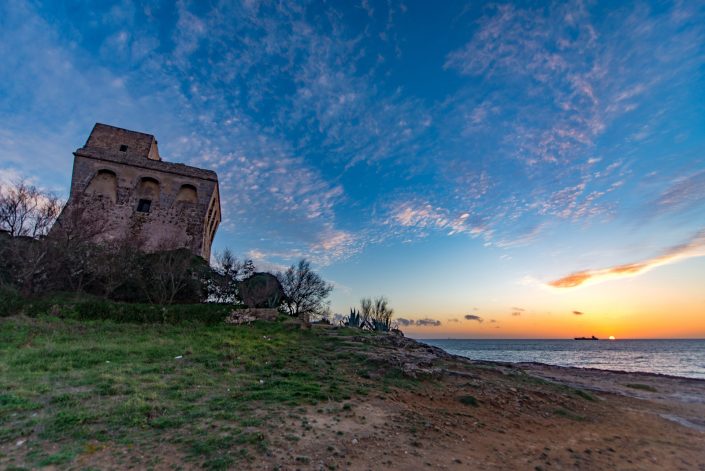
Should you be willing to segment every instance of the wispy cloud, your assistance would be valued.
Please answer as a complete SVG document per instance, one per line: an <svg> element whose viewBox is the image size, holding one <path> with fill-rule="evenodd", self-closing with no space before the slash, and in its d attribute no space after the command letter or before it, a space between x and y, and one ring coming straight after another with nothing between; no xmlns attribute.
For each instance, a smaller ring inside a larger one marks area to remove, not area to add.
<svg viewBox="0 0 705 471"><path fill-rule="evenodd" d="M545 224L535 224L534 226L524 230L518 228L515 234L510 238L505 237L493 244L500 248L512 248L525 246L530 244L537 240L546 226Z"/></svg>
<svg viewBox="0 0 705 471"><path fill-rule="evenodd" d="M671 211L690 207L699 204L705 204L705 170L700 170L691 174L679 177L674 180L668 188L664 190L654 202L657 210Z"/></svg>
<svg viewBox="0 0 705 471"><path fill-rule="evenodd" d="M341 260L359 251L362 247L357 239L352 233L346 231L335 229L331 223L324 228L318 241L317 241L310 246L311 256L321 264L327 264L334 260Z"/></svg>
<svg viewBox="0 0 705 471"><path fill-rule="evenodd" d="M572 314L577 316L581 316L585 313L581 311L574 310L573 312L572 310Z"/></svg>
<svg viewBox="0 0 705 471"><path fill-rule="evenodd" d="M4 168L34 176L66 192L70 178L71 150L81 145L95 120L157 134L165 159L214 169L219 173L224 220L215 244L260 250L263 263L284 264L304 255L322 266L351 257L370 245L394 238L409 242L429 236L466 236L509 251L540 242L558 224L582 224L604 216L619 217L620 204L614 193L634 191L636 180L664 163L652 157L651 150L690 132L699 115L677 119L700 87L705 25L702 8L677 3L656 9L644 3L626 12L603 4L600 15L582 1L550 2L544 5L503 3L482 7L480 16L461 14L451 25L455 42L433 45L428 55L442 60L427 61L408 45L418 43L418 31L399 19L419 12L418 6L402 7L390 2L374 2L361 6L342 3L253 2L175 3L172 15L162 15L163 5L126 1L113 5L86 3L72 10L48 8L48 3L18 0L0 3L0 76L8 78L0 82L0 157ZM702 159L644 200L671 212L690 211L703 201ZM424 69L424 80L409 80L410 66ZM446 4L452 15L457 5Z"/></svg>
<svg viewBox="0 0 705 471"><path fill-rule="evenodd" d="M466 315L464 317L465 320L474 321L478 321L476 322L481 323L483 322L483 318L481 316L470 314Z"/></svg>
<svg viewBox="0 0 705 471"><path fill-rule="evenodd" d="M452 235L465 233L473 237L482 236L486 238L491 234L491 229L481 223L470 213L466 211L459 211L454 215L446 208L434 206L429 203L422 203L411 201L404 201L393 206L390 211L390 216L384 224L392 226L396 225L404 229L404 233L412 233L419 237L424 237L435 231L443 231L448 235Z"/></svg>
<svg viewBox="0 0 705 471"><path fill-rule="evenodd" d="M693 38L703 36L702 28L681 30L689 15L681 15L677 21L666 14L659 16L647 9L635 9L626 20L635 30L612 27L616 17L596 17L581 1L554 2L542 7L521 7L510 4L499 4L486 9L487 15L472 21L472 35L465 45L448 52L444 66L448 72L502 85L479 98L472 79L444 104L443 110L449 118L433 120L447 127L442 132L447 142L458 144L442 153L442 177L455 191L449 193L430 188L431 203L418 199L404 202L392 209L389 220L417 237L426 237L432 233L483 235L487 244L505 248L512 248L536 243L553 219L580 223L603 216L612 216L619 209L609 196L623 187L630 170L623 160L598 154L598 140L622 119L652 99L667 79L663 67L653 61L649 44L656 42L658 27L668 29L669 42L660 44L665 56L683 57L683 69L694 69L698 63L697 55L690 45ZM498 169L512 174L514 186L508 186ZM482 159L466 159L466 152L487 156ZM462 213L471 216L465 220L457 219ZM504 136L498 140L487 138L498 135ZM484 160L494 163L490 168Z"/></svg>
<svg viewBox="0 0 705 471"><path fill-rule="evenodd" d="M701 230L692 237L689 241L671 248L659 255L642 261L614 266L602 269L578 271L550 282L546 285L555 288L573 288L588 284L592 284L609 280L636 276L646 272L656 267L676 262L685 259L694 257L705 256L705 230Z"/></svg>
<svg viewBox="0 0 705 471"><path fill-rule="evenodd" d="M505 155L513 156L517 168L514 175L528 191L521 195L494 194L493 212L511 216L493 232L500 245L520 241L521 219L529 217L536 228L536 220L560 219L581 222L601 216L614 214L618 209L608 195L624 185L627 167L613 168L615 161L596 154L599 139L613 127L626 126L621 120L631 115L631 123L640 122L643 117L634 118L634 110L654 105L654 98L673 85L668 70L677 60L679 72L696 70L702 59L692 41L703 39L703 27L691 27L699 9L688 9L687 13L674 13L685 9L675 5L672 11L658 14L646 5L633 9L625 19L615 12L598 17L581 1L550 2L539 7L499 3L486 9L486 15L473 21L471 39L463 46L446 55L445 69L464 75L505 85L477 102L469 92L456 105L463 110L467 126L486 136L494 129L501 129L506 138L497 144ZM658 111L644 117L659 115L658 122L663 129L663 108L672 106L673 98L659 100ZM697 182L683 181L688 201L697 198ZM506 237L502 234L509 222L515 227ZM659 50L658 60L654 61L653 50ZM683 193L670 194L680 201ZM492 149L481 148L483 152L492 153ZM479 148L471 139L473 149Z"/></svg>

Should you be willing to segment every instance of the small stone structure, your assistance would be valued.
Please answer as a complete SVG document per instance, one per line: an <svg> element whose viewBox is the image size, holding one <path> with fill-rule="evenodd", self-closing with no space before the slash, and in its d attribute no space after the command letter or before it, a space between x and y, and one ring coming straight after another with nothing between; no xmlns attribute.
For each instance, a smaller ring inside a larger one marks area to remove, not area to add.
<svg viewBox="0 0 705 471"><path fill-rule="evenodd" d="M70 197L54 228L66 227L70 221L84 231L90 231L89 237L96 242L107 242L115 240L128 240L146 252L184 248L209 261L212 242L221 219L218 179L215 172L181 164L165 162L160 156L155 136L97 123L84 146L75 151Z"/></svg>

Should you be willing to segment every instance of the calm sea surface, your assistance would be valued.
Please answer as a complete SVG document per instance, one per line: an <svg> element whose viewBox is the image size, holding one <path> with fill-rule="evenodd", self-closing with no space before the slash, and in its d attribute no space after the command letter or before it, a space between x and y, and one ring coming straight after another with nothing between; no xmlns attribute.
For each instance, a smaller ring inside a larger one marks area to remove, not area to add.
<svg viewBox="0 0 705 471"><path fill-rule="evenodd" d="M705 340L609 340L591 341L559 340L449 340L429 339L419 341L439 347L453 354L467 357L471 359L510 362L537 362L559 366L586 367L613 370L646 372L705 379Z"/></svg>

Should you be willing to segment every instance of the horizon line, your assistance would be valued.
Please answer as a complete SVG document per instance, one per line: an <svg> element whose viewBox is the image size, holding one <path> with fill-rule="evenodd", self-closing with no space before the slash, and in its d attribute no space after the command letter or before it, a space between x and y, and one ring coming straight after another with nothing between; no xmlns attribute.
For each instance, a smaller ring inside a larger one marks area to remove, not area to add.
<svg viewBox="0 0 705 471"><path fill-rule="evenodd" d="M560 337L558 338L472 338L468 337L464 338L456 337L446 337L426 338L408 337L417 340L570 340L575 341L575 338ZM705 337L700 337L696 338L688 337L658 338L636 338L620 337L613 340L606 338L598 338L597 340L613 341L622 340L684 340L705 341Z"/></svg>

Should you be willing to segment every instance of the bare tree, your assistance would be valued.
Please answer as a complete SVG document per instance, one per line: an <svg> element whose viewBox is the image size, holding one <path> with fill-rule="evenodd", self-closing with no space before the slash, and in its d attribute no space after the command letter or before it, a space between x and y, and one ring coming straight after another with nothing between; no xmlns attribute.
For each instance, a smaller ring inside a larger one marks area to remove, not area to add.
<svg viewBox="0 0 705 471"><path fill-rule="evenodd" d="M0 272L2 272L2 282L14 285L26 296L37 292L40 288L42 280L47 279L47 262L50 258L46 241L35 240L27 237L18 237L12 238L6 237L0 245Z"/></svg>
<svg viewBox="0 0 705 471"><path fill-rule="evenodd" d="M96 203L74 204L69 211L64 211L47 238L52 251L51 263L54 276L63 279L69 289L76 292L82 291L98 278L106 262L102 256L106 251L94 241L104 235L106 229L100 220L95 218L92 213L97 210Z"/></svg>
<svg viewBox="0 0 705 471"><path fill-rule="evenodd" d="M163 240L156 248L157 250L151 253L138 252L139 260L138 274L136 281L148 302L156 304L195 303L204 301L207 297L207 281L211 273L211 269L203 258L196 256L187 248L172 249L179 244L173 240Z"/></svg>
<svg viewBox="0 0 705 471"><path fill-rule="evenodd" d="M234 303L239 301L238 282L246 278L255 272L255 268L254 263L250 260L241 261L236 258L230 249L226 248L224 251L215 255L215 266L212 267L213 273L209 283L209 298L218 303Z"/></svg>
<svg viewBox="0 0 705 471"><path fill-rule="evenodd" d="M291 316L298 316L307 323L311 315L318 315L325 312L328 305L326 299L333 289L332 285L326 282L315 272L311 268L310 263L303 258L297 265L292 265L284 272L277 273L277 277L282 285L285 295L284 306Z"/></svg>
<svg viewBox="0 0 705 471"><path fill-rule="evenodd" d="M20 181L14 184L0 184L0 229L3 233L0 249L0 281L14 285L27 295L37 292L41 286L51 279L48 268L52 260L49 243L43 239L57 218L61 208L61 203L57 197L42 191L24 181Z"/></svg>
<svg viewBox="0 0 705 471"><path fill-rule="evenodd" d="M144 260L145 264L140 285L149 301L156 304L172 304L179 292L187 287L192 279L191 269L192 263L192 256L187 250L164 250L152 254Z"/></svg>
<svg viewBox="0 0 705 471"><path fill-rule="evenodd" d="M12 185L0 185L0 230L6 231L11 237L28 237L35 238L46 235L61 211L61 201L54 195L42 191L22 180Z"/></svg>

